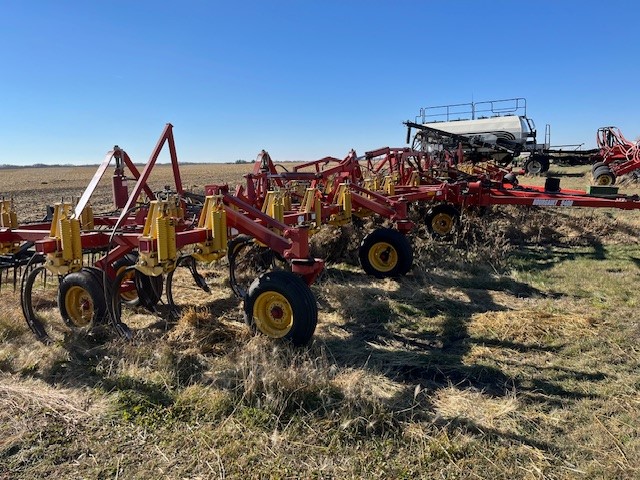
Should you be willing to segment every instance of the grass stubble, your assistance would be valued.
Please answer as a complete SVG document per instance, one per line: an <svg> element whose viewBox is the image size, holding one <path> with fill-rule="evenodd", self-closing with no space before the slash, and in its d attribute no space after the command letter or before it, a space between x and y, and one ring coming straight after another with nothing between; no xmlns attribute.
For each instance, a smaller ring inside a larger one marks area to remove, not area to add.
<svg viewBox="0 0 640 480"><path fill-rule="evenodd" d="M406 278L377 280L363 275L355 262L356 249L364 231L350 227L323 230L313 242L318 253L332 260L313 288L320 310L317 334L309 348L297 349L250 334L243 325L240 304L230 296L223 265L212 265L209 271L214 293L208 303L185 307L178 321L166 321L140 310L128 312L126 320L136 331L130 343L114 336L77 337L49 346L36 342L21 318L18 294L4 284L0 309L0 479L65 478L636 478L640 475L640 356L638 219L637 212L525 209L512 207L493 210L482 216L464 214L461 231L451 243L431 241L421 227L412 237L416 255L414 269ZM568 168L569 173L563 181L576 182L584 180Z"/></svg>

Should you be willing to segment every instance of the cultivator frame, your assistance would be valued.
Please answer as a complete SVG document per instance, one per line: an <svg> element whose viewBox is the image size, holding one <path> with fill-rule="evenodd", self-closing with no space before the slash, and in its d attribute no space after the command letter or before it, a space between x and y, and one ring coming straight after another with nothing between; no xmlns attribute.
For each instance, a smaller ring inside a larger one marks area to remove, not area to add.
<svg viewBox="0 0 640 480"><path fill-rule="evenodd" d="M300 164L289 171L282 167L280 172L267 151L262 150L258 156L251 173L245 175L245 183L236 189L235 195L288 225L308 227L310 233L315 233L324 225L341 226L351 222L353 216L361 218L376 215L391 222L395 228L381 228L369 234L362 242L359 252L362 267L367 273L380 278L404 275L411 269L414 254L405 235L414 228L414 224L409 218L408 201L400 196L392 197L376 191L369 185L364 185L360 159L353 150L343 159L328 157ZM221 186L207 186L205 190L209 193L218 192Z"/></svg>
<svg viewBox="0 0 640 480"><path fill-rule="evenodd" d="M244 234L269 247L289 264L291 272L267 272L256 278L244 297L246 322L253 328L275 337L285 337L297 345L311 340L317 321L317 308L309 287L323 268L323 260L310 258L307 227L293 227L282 223L227 193L203 196L189 193L183 190L171 123L167 124L143 170L139 172L124 150L116 147L108 153L75 206L65 202L54 205L52 220L19 226L12 203L2 202L0 221L0 248L3 269L14 268L14 286L21 266L28 269L21 282L21 301L25 318L33 331L43 341L51 340L30 299L37 275L53 275L59 278L58 307L65 323L72 328L79 329L108 321L120 335L131 336L131 330L121 321L122 297L134 289L144 306L153 311L162 291L164 277L167 281L167 299L171 313L177 311L169 286L174 270L181 265L189 268L197 285L204 289L208 288L196 268L196 262L211 262L226 256L228 235ZM120 210L119 215L94 215L89 200L113 160L116 164L112 180L114 203ZM153 192L147 181L165 144L169 149L175 189ZM127 190L125 166L137 181L130 194ZM88 253L101 257L87 264ZM303 304L292 296L304 298Z"/></svg>

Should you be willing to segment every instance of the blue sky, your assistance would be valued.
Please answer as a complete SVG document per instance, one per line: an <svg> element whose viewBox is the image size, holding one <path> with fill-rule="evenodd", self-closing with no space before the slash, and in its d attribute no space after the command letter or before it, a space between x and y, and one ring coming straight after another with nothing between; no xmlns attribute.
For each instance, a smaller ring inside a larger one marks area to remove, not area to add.
<svg viewBox="0 0 640 480"><path fill-rule="evenodd" d="M551 123L553 144L580 143L592 148L598 126L617 125L630 140L640 136L640 36L637 25L640 9L635 1L543 0L535 2L486 0L410 1L261 1L225 2L184 0L175 2L137 0L87 1L0 0L0 164L66 163L96 164L115 143L124 148L135 161L146 161L165 123L173 123L179 158L183 161L217 162L253 159L263 147L279 160L309 160L328 155L342 157L353 147L360 153L385 145L402 146L405 140L404 120L413 119L423 106L525 96L529 113L540 130Z"/></svg>

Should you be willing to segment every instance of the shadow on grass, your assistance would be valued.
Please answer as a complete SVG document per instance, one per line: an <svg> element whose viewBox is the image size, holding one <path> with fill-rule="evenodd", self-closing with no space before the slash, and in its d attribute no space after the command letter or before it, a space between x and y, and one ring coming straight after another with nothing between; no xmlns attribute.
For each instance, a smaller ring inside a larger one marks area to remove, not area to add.
<svg viewBox="0 0 640 480"><path fill-rule="evenodd" d="M554 396L560 401L568 399L580 399L588 396L576 391L570 391L544 380L528 381L509 375L496 366L481 364L470 364L464 359L475 345L508 349L523 353L531 352L558 353L564 346L538 345L473 336L469 335L468 326L474 314L505 311L509 308L495 302L493 294L498 292L518 296L543 294L530 286L507 278L484 275L459 278L429 273L420 288L414 287L418 279L409 277L398 279L395 291L371 286L369 280L362 275L330 271L328 275L340 277L340 281L356 288L363 299L363 306L355 311L348 296L343 296L339 307L348 317L342 327L349 334L347 338L325 337L323 341L336 363L343 367L360 368L364 366L393 380L420 385L425 389L435 390L450 385L474 388L495 396L508 395L515 387L518 391L543 393L548 403ZM463 291L465 298L451 298L430 293L434 287L444 291L454 286ZM564 374L585 380L584 373L567 370ZM597 381L603 378L595 374L585 379ZM401 305L400 311L394 310L390 305ZM412 322L412 312L420 321Z"/></svg>
<svg viewBox="0 0 640 480"><path fill-rule="evenodd" d="M180 311L176 312L178 316L172 315L168 305L160 303L153 314L139 307L133 308L133 313L143 313L154 316L150 323L141 328L132 328L133 336L131 340L120 338L108 323L88 334L71 332L58 345L66 351L66 355L44 369L28 372L28 375L53 384L60 384L70 387L82 387L100 388L106 390L133 390L142 395L147 395L147 389L160 390L167 387L150 386L147 382L124 378L115 380L109 372L104 372L99 366L109 359L126 359L128 351L133 352L137 356L147 354L151 363L159 361L151 357L166 355L167 359L162 359L163 367L175 382L182 385L197 382L205 370L200 360L192 353L176 353L168 347L160 353L159 349L166 345L166 337L179 323ZM237 310L240 301L229 291L229 296L222 298L216 298L204 305L196 307L184 307L204 319L204 325L193 328L205 331L217 322L217 316ZM212 333L220 334L220 338L198 338L203 342L228 342L233 336L233 332L222 332L223 328L217 327ZM131 363L139 362L144 363L146 359L130 358Z"/></svg>

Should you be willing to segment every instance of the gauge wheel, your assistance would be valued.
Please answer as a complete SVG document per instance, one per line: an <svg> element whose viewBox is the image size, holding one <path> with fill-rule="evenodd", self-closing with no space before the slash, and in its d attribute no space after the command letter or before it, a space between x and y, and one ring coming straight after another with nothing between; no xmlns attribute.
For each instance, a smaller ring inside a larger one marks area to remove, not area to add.
<svg viewBox="0 0 640 480"><path fill-rule="evenodd" d="M380 228L372 232L365 237L362 242L359 249L359 258L361 266L366 273L377 278L396 277L404 275L411 269L413 262L413 250L405 235L396 230L388 228Z"/></svg>
<svg viewBox="0 0 640 480"><path fill-rule="evenodd" d="M67 326L75 330L89 330L99 324L105 323L108 317L107 303L103 286L98 276L88 269L82 270L68 274L61 280L58 290L58 307L63 320Z"/></svg>
<svg viewBox="0 0 640 480"><path fill-rule="evenodd" d="M309 287L295 274L285 271L274 271L264 273L254 280L249 288L244 300L244 316L246 324L255 332L259 332L271 338L286 340L297 346L305 345L310 341L314 334L317 323L317 306L315 298Z"/></svg>
<svg viewBox="0 0 640 480"><path fill-rule="evenodd" d="M261 274L273 268L274 258L274 252L270 249L260 245L255 242L252 236L241 234L230 240L227 246L227 254L229 266L229 276L231 288L236 296L241 299L245 297L253 280Z"/></svg>
<svg viewBox="0 0 640 480"><path fill-rule="evenodd" d="M123 304L130 306L136 306L140 304L140 300L135 281L136 271L134 270L130 270L125 274L124 274L122 283L120 287L120 297ZM123 271L137 262L137 254L129 253L114 262L113 267L117 275L123 272Z"/></svg>
<svg viewBox="0 0 640 480"><path fill-rule="evenodd" d="M458 227L460 214L456 208L448 204L439 204L430 209L426 216L427 229L434 238L439 239L447 239L452 237Z"/></svg>
<svg viewBox="0 0 640 480"><path fill-rule="evenodd" d="M120 289L120 298L122 303L131 307L141 306L153 312L155 307L162 297L164 281L162 276L150 277L137 270L130 269L123 273ZM113 267L118 275L125 271L127 268L136 264L138 259L138 254L136 252L127 254L113 263Z"/></svg>

